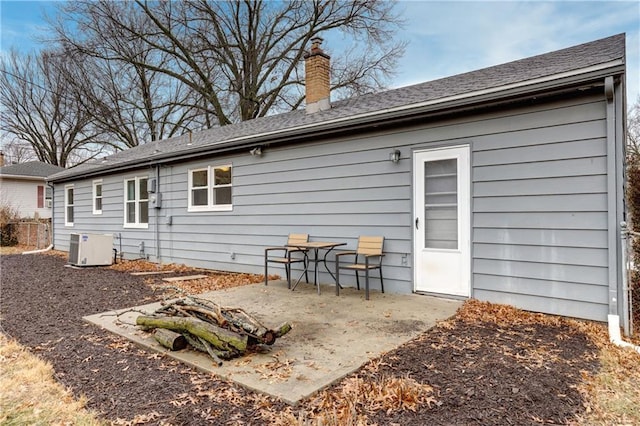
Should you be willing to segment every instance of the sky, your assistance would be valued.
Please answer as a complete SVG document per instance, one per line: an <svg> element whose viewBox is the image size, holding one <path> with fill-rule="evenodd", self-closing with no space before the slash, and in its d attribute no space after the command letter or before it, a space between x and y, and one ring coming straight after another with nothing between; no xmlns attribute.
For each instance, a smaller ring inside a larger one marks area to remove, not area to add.
<svg viewBox="0 0 640 426"><path fill-rule="evenodd" d="M627 33L627 101L630 106L638 99L640 87L640 1L500 1L399 1L398 10L405 21L397 37L409 43L396 75L390 83L391 87L399 87L453 75L553 51L621 33ZM13 47L23 50L37 49L36 37L45 35L43 13L53 13L55 1L14 1L0 0L0 51L4 53Z"/></svg>

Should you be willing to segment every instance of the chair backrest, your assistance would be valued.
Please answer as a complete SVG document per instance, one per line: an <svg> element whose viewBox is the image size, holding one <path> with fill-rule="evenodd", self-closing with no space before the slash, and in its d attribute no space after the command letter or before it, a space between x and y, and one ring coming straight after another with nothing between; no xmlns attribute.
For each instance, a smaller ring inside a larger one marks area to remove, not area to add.
<svg viewBox="0 0 640 426"><path fill-rule="evenodd" d="M358 254L369 255L381 255L383 250L384 237L380 236L360 236L358 242L357 250L356 250Z"/></svg>
<svg viewBox="0 0 640 426"><path fill-rule="evenodd" d="M304 243L308 242L308 234L289 234L288 240L287 244L290 245L295 246L295 244L300 243Z"/></svg>

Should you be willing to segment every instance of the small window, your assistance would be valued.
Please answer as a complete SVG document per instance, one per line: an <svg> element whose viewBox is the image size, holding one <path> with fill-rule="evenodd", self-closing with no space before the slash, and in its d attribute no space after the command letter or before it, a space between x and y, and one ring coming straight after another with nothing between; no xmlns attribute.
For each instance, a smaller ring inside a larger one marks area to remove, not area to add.
<svg viewBox="0 0 640 426"><path fill-rule="evenodd" d="M189 170L189 197L188 211L228 211L232 210L232 165L224 165L222 166L210 166L206 168Z"/></svg>
<svg viewBox="0 0 640 426"><path fill-rule="evenodd" d="M66 185L65 188L65 226L74 226L74 189L73 185Z"/></svg>
<svg viewBox="0 0 640 426"><path fill-rule="evenodd" d="M93 214L102 214L103 197L102 192L102 180L97 180L93 182Z"/></svg>
<svg viewBox="0 0 640 426"><path fill-rule="evenodd" d="M44 186L39 185L38 187L37 185L37 208L41 209L45 207L44 194Z"/></svg>
<svg viewBox="0 0 640 426"><path fill-rule="evenodd" d="M147 177L135 177L124 181L124 227L137 228L148 228L148 204Z"/></svg>
<svg viewBox="0 0 640 426"><path fill-rule="evenodd" d="M51 187L47 186L45 188L45 207L48 208L52 208L53 202L53 192Z"/></svg>

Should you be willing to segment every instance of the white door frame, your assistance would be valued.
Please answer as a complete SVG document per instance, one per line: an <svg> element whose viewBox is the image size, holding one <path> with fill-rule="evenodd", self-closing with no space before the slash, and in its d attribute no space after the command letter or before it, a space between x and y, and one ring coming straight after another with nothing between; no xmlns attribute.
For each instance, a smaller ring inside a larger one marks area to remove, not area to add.
<svg viewBox="0 0 640 426"><path fill-rule="evenodd" d="M470 223L471 209L471 180L470 149L469 145L457 145L457 146L418 150L413 152L413 186L414 208L413 234L414 238L414 291L419 292L469 297L471 293L471 259L470 255L471 249L470 241L471 229ZM430 248L425 248L425 168L424 164L428 162L449 159L457 159L457 232L458 240L456 249Z"/></svg>

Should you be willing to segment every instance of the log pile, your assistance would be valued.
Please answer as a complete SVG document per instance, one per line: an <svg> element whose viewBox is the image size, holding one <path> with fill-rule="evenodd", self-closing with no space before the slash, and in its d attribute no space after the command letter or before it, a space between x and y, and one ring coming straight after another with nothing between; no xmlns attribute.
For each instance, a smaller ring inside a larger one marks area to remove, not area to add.
<svg viewBox="0 0 640 426"><path fill-rule="evenodd" d="M185 348L187 343L196 349L207 353L220 365L223 359L229 359L240 356L256 348L260 345L273 345L278 337L282 337L291 330L291 324L285 323L275 329L269 329L243 310L238 308L224 308L208 300L193 297L189 296L164 305L151 315L142 315L137 317L136 324L148 331L154 330L154 338L163 346L171 350L179 350Z"/></svg>

